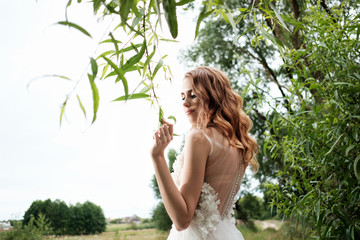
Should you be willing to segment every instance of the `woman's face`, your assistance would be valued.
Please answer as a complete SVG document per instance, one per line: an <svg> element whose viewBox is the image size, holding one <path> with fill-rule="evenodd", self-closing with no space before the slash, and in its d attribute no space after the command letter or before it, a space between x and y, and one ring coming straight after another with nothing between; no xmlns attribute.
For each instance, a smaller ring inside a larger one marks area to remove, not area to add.
<svg viewBox="0 0 360 240"><path fill-rule="evenodd" d="M188 118L191 124L196 124L198 115L199 107L200 103L198 98L195 94L193 90L193 80L190 78L186 78L183 80L181 92L181 97L183 101L183 107L184 111Z"/></svg>

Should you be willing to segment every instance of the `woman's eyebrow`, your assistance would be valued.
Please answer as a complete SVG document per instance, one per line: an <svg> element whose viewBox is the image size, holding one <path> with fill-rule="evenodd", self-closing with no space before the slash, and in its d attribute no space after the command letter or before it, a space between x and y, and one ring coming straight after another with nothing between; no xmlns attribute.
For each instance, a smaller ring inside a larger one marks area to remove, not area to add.
<svg viewBox="0 0 360 240"><path fill-rule="evenodd" d="M193 91L192 89L191 89L186 92L189 93ZM179 93L182 95L185 95L185 93L183 92Z"/></svg>

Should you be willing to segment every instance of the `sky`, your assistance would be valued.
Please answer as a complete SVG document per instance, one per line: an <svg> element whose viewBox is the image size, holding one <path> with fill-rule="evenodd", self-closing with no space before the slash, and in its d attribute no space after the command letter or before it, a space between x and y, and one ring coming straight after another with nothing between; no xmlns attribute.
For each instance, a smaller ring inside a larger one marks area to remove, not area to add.
<svg viewBox="0 0 360 240"><path fill-rule="evenodd" d="M2 13L0 17L0 112L0 220L21 219L34 200L59 199L69 204L90 201L102 207L107 218L115 218L136 215L146 218L151 216L151 212L157 203L150 185L154 172L149 152L153 142L152 135L157 126L157 112L146 100L136 100L125 103L110 101L123 94L122 86L113 84L110 80L98 83L100 95L100 104L97 120L93 125L89 124L92 117L92 100L88 80L83 77L88 70L89 56L95 56L98 43L106 37L109 22L98 23L98 19L93 16L91 7L74 3L68 12L69 20L86 28L93 35L92 40L76 30L53 24L65 20L65 6L68 0L13 0L2 3ZM189 125L182 111L179 89L186 69L177 59L178 50L191 44L194 38L194 27L193 18L179 14L179 44L165 42L161 52L169 55L167 62L171 67L174 78L172 82L163 80L158 92L166 116L173 115L178 119L174 131L180 135L186 134ZM89 115L86 120L74 98L68 103L61 128L59 124L60 107L66 96L80 79L77 90ZM75 81L52 78L31 79L48 74L58 74L68 76ZM177 137L169 146L178 150L183 137ZM131 90L139 80L135 74L129 80ZM165 24L164 35L168 34Z"/></svg>

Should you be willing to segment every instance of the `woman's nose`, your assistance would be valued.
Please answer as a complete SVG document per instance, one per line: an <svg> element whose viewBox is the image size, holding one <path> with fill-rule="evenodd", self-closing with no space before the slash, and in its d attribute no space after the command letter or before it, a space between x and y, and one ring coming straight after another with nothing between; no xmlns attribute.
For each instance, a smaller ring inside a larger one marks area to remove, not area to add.
<svg viewBox="0 0 360 240"><path fill-rule="evenodd" d="M183 106L185 107L189 107L191 105L189 100L190 99L186 97L183 102Z"/></svg>

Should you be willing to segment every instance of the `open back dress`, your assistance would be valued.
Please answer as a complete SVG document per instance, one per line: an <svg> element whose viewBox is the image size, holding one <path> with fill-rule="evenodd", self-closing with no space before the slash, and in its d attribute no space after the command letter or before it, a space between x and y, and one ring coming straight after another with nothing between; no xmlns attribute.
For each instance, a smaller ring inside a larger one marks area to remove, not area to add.
<svg viewBox="0 0 360 240"><path fill-rule="evenodd" d="M246 166L242 160L238 149L230 145L228 140L219 132L213 128L204 134L210 143L211 149L206 164L204 181L198 204L193 218L188 228L182 231L177 231L173 225L167 240L243 240L244 239L241 233L235 226L235 219L233 215L233 207L236 201L235 197L240 188L241 183L243 178ZM173 164L173 170L172 177L179 190L182 187L180 186L184 161L183 154L180 154Z"/></svg>

